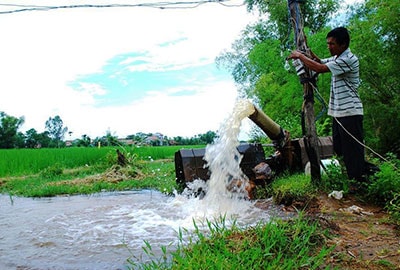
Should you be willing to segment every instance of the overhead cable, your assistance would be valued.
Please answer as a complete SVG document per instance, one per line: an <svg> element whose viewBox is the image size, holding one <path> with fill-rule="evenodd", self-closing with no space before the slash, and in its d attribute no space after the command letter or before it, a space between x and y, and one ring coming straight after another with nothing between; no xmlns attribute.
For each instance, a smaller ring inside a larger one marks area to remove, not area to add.
<svg viewBox="0 0 400 270"><path fill-rule="evenodd" d="M202 0L198 1L188 1L166 2L152 2L133 4L90 4L68 5L57 5L53 6L45 5L30 5L12 4L8 4L0 3L0 7L9 7L14 9L4 11L0 11L0 14L8 14L21 12L36 11L46 11L60 9L85 8L125 8L142 7L146 7L160 9L183 9L196 8L204 4L212 3L216 3L226 7L239 7L244 5L244 3L240 4L229 4L230 0Z"/></svg>

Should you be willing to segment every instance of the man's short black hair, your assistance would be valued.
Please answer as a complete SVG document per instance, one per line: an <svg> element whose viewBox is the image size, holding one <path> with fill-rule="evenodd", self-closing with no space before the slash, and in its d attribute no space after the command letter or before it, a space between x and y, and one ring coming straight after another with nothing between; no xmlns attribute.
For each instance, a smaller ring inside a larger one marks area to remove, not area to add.
<svg viewBox="0 0 400 270"><path fill-rule="evenodd" d="M329 32L326 37L327 38L331 37L334 38L339 45L345 45L347 49L348 46L349 48L350 40L350 36L347 29L344 27L337 27Z"/></svg>

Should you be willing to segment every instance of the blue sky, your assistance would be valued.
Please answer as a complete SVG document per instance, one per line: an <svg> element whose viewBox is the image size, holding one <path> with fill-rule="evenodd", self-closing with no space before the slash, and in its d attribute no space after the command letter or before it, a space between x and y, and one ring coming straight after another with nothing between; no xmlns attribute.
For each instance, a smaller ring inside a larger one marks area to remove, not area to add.
<svg viewBox="0 0 400 270"><path fill-rule="evenodd" d="M192 96L196 95L195 86L202 84L204 80L210 80L219 81L232 79L226 70L218 69L214 62L182 67L173 65L165 66L161 68L151 67L151 63L145 60L148 54L147 52L139 53L134 52L122 55L117 55L108 61L99 73L87 74L80 76L74 81L69 84L70 86L78 91L88 91L84 86L92 85L96 85L105 90L95 95L95 107L103 107L121 105L127 105L132 101L144 98L151 92L163 92L170 91L169 96Z"/></svg>
<svg viewBox="0 0 400 270"><path fill-rule="evenodd" d="M258 15L249 13L241 0L233 0L224 3L238 7L229 7L216 3L203 4L195 8L160 9L145 7L117 8L81 8L23 12L8 14L0 14L0 24L2 28L2 41L0 45L0 111L16 117L25 116L25 122L20 131L24 132L32 128L43 133L48 118L59 115L72 134L65 139L79 138L85 134L92 138L103 136L108 132L122 138L138 132L153 133L158 132L170 137L178 136L189 137L209 131L216 131L232 111L237 97L237 88L227 70L218 70L214 59L224 51L230 50L233 43L248 24L256 20ZM19 0L18 5L71 5L105 3L99 0ZM150 3L150 0L109 0L106 4L139 3ZM14 4L15 0L2 0L0 4ZM0 6L0 12L18 7ZM244 134L248 129L250 123L243 123Z"/></svg>
<svg viewBox="0 0 400 270"><path fill-rule="evenodd" d="M104 135L109 131L118 138L139 132L153 133L158 132L170 137L179 136L189 137L212 130L216 131L232 111L237 95L237 89L228 71L216 69L215 58L225 50L229 50L247 24L257 19L257 15L248 13L245 6L237 7L227 7L214 2L196 8L162 9L144 7L126 8L82 8L0 14L0 25L7 26L2 28L2 43L0 47L0 111L16 117L25 116L25 122L20 131L24 132L32 127L43 133L47 118L59 115L72 134L69 138L79 138L85 134L93 138ZM41 0L40 5L62 5L103 3L101 1L65 0ZM131 0L111 0L106 3L147 3L151 1ZM18 4L39 4L36 0L20 0ZM243 1L231 0L228 4L237 5ZM13 8L0 6L0 11L8 10ZM1 3L14 3L10 0Z"/></svg>

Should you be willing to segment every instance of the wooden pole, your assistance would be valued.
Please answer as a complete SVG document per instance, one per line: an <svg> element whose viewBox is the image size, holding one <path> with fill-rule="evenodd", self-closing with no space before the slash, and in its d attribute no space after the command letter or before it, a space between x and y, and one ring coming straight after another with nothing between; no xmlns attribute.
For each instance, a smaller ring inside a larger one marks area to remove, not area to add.
<svg viewBox="0 0 400 270"><path fill-rule="evenodd" d="M315 86L315 81L310 70L304 66L304 72L299 75L303 88L304 97L303 106L303 118L302 120L304 137L307 154L311 165L311 182L317 186L320 182L321 178L320 165L320 158L318 144L318 139L315 126L314 105L314 95L312 82ZM308 49L306 38L303 29L303 21L300 6L306 0L288 0L288 6L290 13L290 19L294 30L294 34L296 45L296 49L303 52L309 57L311 53L309 47Z"/></svg>

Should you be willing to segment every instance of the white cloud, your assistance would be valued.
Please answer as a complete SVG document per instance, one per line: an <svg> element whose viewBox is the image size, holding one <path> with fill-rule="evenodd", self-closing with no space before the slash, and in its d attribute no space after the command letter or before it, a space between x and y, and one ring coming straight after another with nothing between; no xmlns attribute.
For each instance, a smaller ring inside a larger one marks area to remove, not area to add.
<svg viewBox="0 0 400 270"><path fill-rule="evenodd" d="M94 98L109 91L94 84L87 85L81 84L83 91L78 92L68 85L80 76L100 72L108 60L118 55L139 52L149 52L147 60L154 67L184 67L212 62L221 51L228 49L248 22L256 18L246 12L245 7L237 8L228 8L214 3L205 5L192 9L181 9L163 10L151 8L137 8L73 9L28 12L0 15L0 25L7 26L2 28L2 43L0 47L0 110L17 117L24 116L26 121L23 130L34 128L39 132L44 131L45 120L58 114L77 138L86 133L93 137L104 135L108 129L121 137L138 132L161 132L168 136L190 136L210 130L216 130L232 108L236 93L236 89L232 81L220 81L209 85L207 78L194 84L198 92L197 96L170 96L168 91L151 95L128 106L119 106L103 108L95 106ZM86 3L86 1L49 1L51 5ZM29 3L20 0L18 4ZM30 1L35 5L39 1Z"/></svg>
<svg viewBox="0 0 400 270"><path fill-rule="evenodd" d="M226 117L227 112L231 111L236 99L236 92L231 82L221 82L214 85L210 85L198 90L196 96L170 96L169 93L159 92L153 92L145 98L137 102L133 102L129 105L95 109L89 108L68 115L67 121L74 124L69 126L71 131L78 130L86 130L86 123L98 122L104 125L93 125L94 129L85 134L92 136L96 134L104 134L108 130L119 135L124 136L138 132L160 132L171 137L178 136L190 137L196 134L204 133L209 130L217 130L220 124Z"/></svg>

